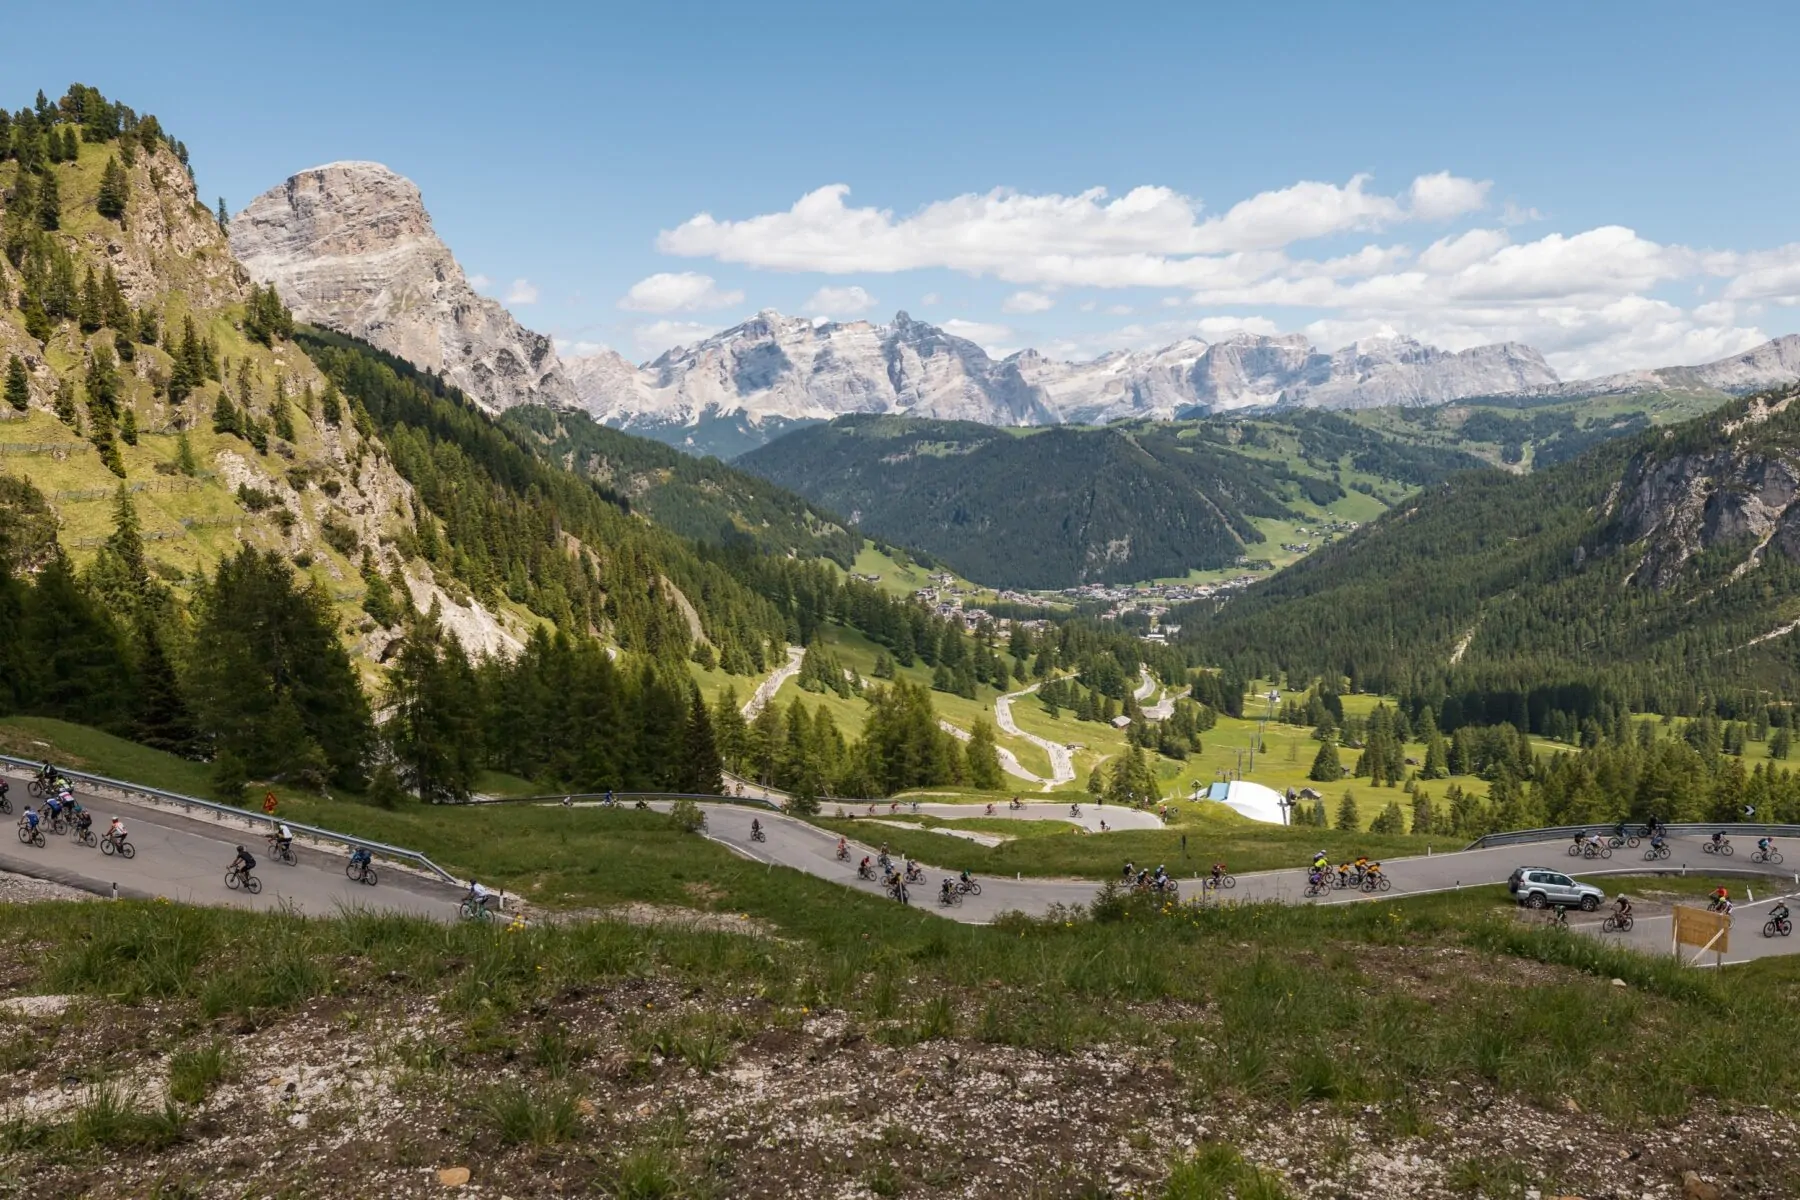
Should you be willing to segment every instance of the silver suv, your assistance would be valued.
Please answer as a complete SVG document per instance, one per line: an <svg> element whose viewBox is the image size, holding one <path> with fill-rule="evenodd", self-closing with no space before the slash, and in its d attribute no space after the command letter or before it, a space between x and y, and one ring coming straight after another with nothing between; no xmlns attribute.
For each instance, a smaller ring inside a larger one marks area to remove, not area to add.
<svg viewBox="0 0 1800 1200"><path fill-rule="evenodd" d="M1603 889L1576 881L1566 874L1553 869L1540 867L1521 867L1514 871L1508 881L1509 891L1517 901L1533 908L1541 909L1555 905L1578 906L1584 911L1593 912L1606 897Z"/></svg>

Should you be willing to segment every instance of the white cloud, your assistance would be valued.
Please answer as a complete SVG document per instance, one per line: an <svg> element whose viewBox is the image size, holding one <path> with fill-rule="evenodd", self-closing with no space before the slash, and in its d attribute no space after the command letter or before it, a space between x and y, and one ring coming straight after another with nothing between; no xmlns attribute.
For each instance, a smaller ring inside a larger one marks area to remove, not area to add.
<svg viewBox="0 0 1800 1200"><path fill-rule="evenodd" d="M1410 212L1414 219L1425 221L1443 221L1479 210L1485 206L1487 193L1492 186L1490 181L1475 181L1454 176L1445 170L1436 173L1417 177L1409 188Z"/></svg>
<svg viewBox="0 0 1800 1200"><path fill-rule="evenodd" d="M632 331L633 341L639 352L646 357L653 357L676 346L689 345L702 340L717 331L714 326L693 322L665 319L634 327Z"/></svg>
<svg viewBox="0 0 1800 1200"><path fill-rule="evenodd" d="M1001 305L1001 310L1006 313L1027 314L1044 312L1055 306L1055 300L1051 297L1039 292L1023 290L1014 293L1006 298Z"/></svg>
<svg viewBox="0 0 1800 1200"><path fill-rule="evenodd" d="M745 294L740 290L720 290L711 276L693 272L656 273L637 282L618 303L618 308L649 313L664 313L707 310L728 307L742 303Z"/></svg>
<svg viewBox="0 0 1800 1200"><path fill-rule="evenodd" d="M612 349L607 343L581 339L567 339L554 336L553 341L556 353L563 358L578 358L600 353Z"/></svg>
<svg viewBox="0 0 1800 1200"><path fill-rule="evenodd" d="M523 305L535 303L539 298L539 288L528 280L521 278L513 281L505 296L505 303Z"/></svg>
<svg viewBox="0 0 1800 1200"><path fill-rule="evenodd" d="M980 345L991 354L1002 353L1005 343L1013 337L1014 331L1009 327L1001 324L973 321L960 318L952 318L941 323L940 327L954 336L966 339Z"/></svg>
<svg viewBox="0 0 1800 1200"><path fill-rule="evenodd" d="M935 306L941 302L941 298L939 294L935 292L928 292L922 297L920 302L922 307L931 307Z"/></svg>
<svg viewBox="0 0 1800 1200"><path fill-rule="evenodd" d="M802 310L810 314L829 317L853 316L867 311L876 305L877 299L860 286L844 287L821 287L803 303Z"/></svg>
<svg viewBox="0 0 1800 1200"><path fill-rule="evenodd" d="M912 215L897 219L891 210L846 205L849 186L835 183L805 194L789 210L727 221L702 213L657 237L663 253L741 263L770 269L838 274L944 268L1030 285L1196 286L1210 279L1279 265L1281 249L1299 241L1384 227L1414 218L1437 220L1479 202L1488 185L1441 173L1416 180L1404 199L1367 191L1368 177L1357 175L1343 185L1306 181L1241 200L1219 216L1202 218L1199 202L1161 186L1141 186L1113 199L1100 187L1072 195L1029 195L1001 189L933 202Z"/></svg>
<svg viewBox="0 0 1800 1200"><path fill-rule="evenodd" d="M478 273L468 278L468 282L474 289L479 290L485 289L492 283L491 279L484 274Z"/></svg>
<svg viewBox="0 0 1800 1200"><path fill-rule="evenodd" d="M1192 337L1200 326L1161 310L1189 304L1206 310L1270 314L1247 318L1199 318L1267 332L1299 329L1328 349L1365 337L1403 335L1453 350L1499 341L1521 341L1539 348L1564 378L1729 355L1767 337L1757 323L1763 308L1800 308L1800 243L1766 250L1717 251L1654 241L1619 223L1526 235L1520 227L1547 220L1541 211L1511 199L1495 206L1492 183L1442 171L1420 174L1397 192L1383 191L1362 174L1337 183L1304 180L1213 209L1166 186L1141 186L1116 196L1097 188L1070 194L1030 194L999 189L941 199L908 213L851 204L847 185L818 187L785 210L729 220L702 213L658 236L666 254L833 275L945 269L1011 284L1002 313L1044 312L1059 288L1146 288L1153 294L1130 305L1083 300L1079 311L1129 317L1134 309L1168 317L1114 331L1119 340ZM990 348L1016 337L1013 329L964 317L944 325ZM1408 245L1404 229L1426 233Z"/></svg>

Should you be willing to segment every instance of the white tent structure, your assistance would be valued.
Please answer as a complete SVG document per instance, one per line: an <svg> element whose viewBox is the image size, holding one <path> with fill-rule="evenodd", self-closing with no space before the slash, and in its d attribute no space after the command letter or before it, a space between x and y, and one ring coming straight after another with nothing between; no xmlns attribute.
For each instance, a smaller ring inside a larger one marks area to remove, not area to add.
<svg viewBox="0 0 1800 1200"><path fill-rule="evenodd" d="M1238 780L1211 784L1204 798L1223 803L1242 815L1254 820L1283 825L1282 793L1263 785L1248 781Z"/></svg>

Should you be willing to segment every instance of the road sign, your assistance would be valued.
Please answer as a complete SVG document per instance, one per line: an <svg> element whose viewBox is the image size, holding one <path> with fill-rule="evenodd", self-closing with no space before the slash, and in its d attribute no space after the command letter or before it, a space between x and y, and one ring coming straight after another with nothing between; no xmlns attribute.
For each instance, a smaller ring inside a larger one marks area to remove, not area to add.
<svg viewBox="0 0 1800 1200"><path fill-rule="evenodd" d="M1724 954L1729 952L1729 932L1732 920L1728 914L1680 904L1672 907L1673 924L1672 953L1679 954L1682 945L1699 947L1690 964L1706 952L1713 952L1721 962Z"/></svg>
<svg viewBox="0 0 1800 1200"><path fill-rule="evenodd" d="M1757 811L1753 805L1745 805L1742 809L1742 813L1744 817L1749 818L1754 817Z"/></svg>

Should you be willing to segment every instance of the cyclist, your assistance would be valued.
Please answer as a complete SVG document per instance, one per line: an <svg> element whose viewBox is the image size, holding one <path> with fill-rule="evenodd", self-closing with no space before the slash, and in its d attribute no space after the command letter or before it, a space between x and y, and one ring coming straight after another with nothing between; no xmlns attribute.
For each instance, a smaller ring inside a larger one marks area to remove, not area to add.
<svg viewBox="0 0 1800 1200"><path fill-rule="evenodd" d="M1615 917L1622 922L1631 918L1633 913L1633 907L1626 894L1622 892L1615 898Z"/></svg>
<svg viewBox="0 0 1800 1200"><path fill-rule="evenodd" d="M1778 922L1788 920L1789 916L1789 910L1785 903L1781 901L1777 901L1775 905L1771 910L1770 915L1770 919Z"/></svg>
<svg viewBox="0 0 1800 1200"><path fill-rule="evenodd" d="M1221 862L1214 862L1211 866L1211 875L1213 883L1217 887L1220 883L1225 873L1225 865Z"/></svg>
<svg viewBox="0 0 1800 1200"><path fill-rule="evenodd" d="M940 896L942 900L947 901L953 894L955 889L952 880L946 877L941 881Z"/></svg>
<svg viewBox="0 0 1800 1200"><path fill-rule="evenodd" d="M1379 880L1383 875L1382 865L1378 860L1371 863L1366 872L1367 879L1375 880Z"/></svg>
<svg viewBox="0 0 1800 1200"><path fill-rule="evenodd" d="M77 808L74 814L74 827L80 835L86 835L92 826L92 815L84 809Z"/></svg>
<svg viewBox="0 0 1800 1200"><path fill-rule="evenodd" d="M57 794L51 793L44 798L43 806L52 822L62 816L63 803Z"/></svg>
<svg viewBox="0 0 1800 1200"><path fill-rule="evenodd" d="M753 818L751 830L753 837L761 833L762 829L759 818Z"/></svg>
<svg viewBox="0 0 1800 1200"><path fill-rule="evenodd" d="M1081 817L1081 809L1078 803L1070 804L1070 815L1074 817Z"/></svg>
<svg viewBox="0 0 1800 1200"><path fill-rule="evenodd" d="M1359 855L1355 860L1353 866L1353 871L1357 878L1361 878L1367 874L1370 861L1366 855Z"/></svg>
<svg viewBox="0 0 1800 1200"><path fill-rule="evenodd" d="M1770 851L1772 847L1772 839L1767 836L1760 838L1757 844L1757 848L1766 856Z"/></svg>
<svg viewBox="0 0 1800 1200"><path fill-rule="evenodd" d="M38 828L40 819L39 814L29 803L25 808L21 817L21 824L31 831L35 833Z"/></svg>
<svg viewBox="0 0 1800 1200"><path fill-rule="evenodd" d="M1722 845L1725 835L1723 831L1717 831L1712 836L1711 841L1714 848L1716 849Z"/></svg>
<svg viewBox="0 0 1800 1200"><path fill-rule="evenodd" d="M356 847L351 850L350 859L351 864L366 868L372 863L372 853L366 847Z"/></svg>
<svg viewBox="0 0 1800 1200"><path fill-rule="evenodd" d="M293 837L291 830L285 822L280 822L274 839L278 849L283 855L291 855L291 848Z"/></svg>
<svg viewBox="0 0 1800 1200"><path fill-rule="evenodd" d="M1573 841L1578 848L1582 847L1586 844L1589 834L1586 829L1576 831Z"/></svg>
<svg viewBox="0 0 1800 1200"><path fill-rule="evenodd" d="M240 845L235 848L237 853L232 863L230 869L247 877L254 869L256 861L249 851L244 846Z"/></svg>
<svg viewBox="0 0 1800 1200"><path fill-rule="evenodd" d="M1664 847L1665 842L1660 829L1652 834L1650 844L1653 850L1660 850Z"/></svg>
<svg viewBox="0 0 1800 1200"><path fill-rule="evenodd" d="M111 819L105 837L117 843L123 842L127 836L127 831L121 819L115 816Z"/></svg>
<svg viewBox="0 0 1800 1200"><path fill-rule="evenodd" d="M1622 817L1617 823L1615 829L1615 836L1622 842L1627 838L1627 821Z"/></svg>
<svg viewBox="0 0 1800 1200"><path fill-rule="evenodd" d="M1136 871L1134 863L1129 860L1124 865L1122 875L1123 879L1130 880Z"/></svg>
<svg viewBox="0 0 1800 1200"><path fill-rule="evenodd" d="M1727 886L1721 885L1712 892L1710 908L1714 911L1722 911L1729 912L1731 904Z"/></svg>
<svg viewBox="0 0 1800 1200"><path fill-rule="evenodd" d="M1350 863L1346 862L1338 865L1337 870L1337 885L1340 887L1348 887L1351 868Z"/></svg>
<svg viewBox="0 0 1800 1200"><path fill-rule="evenodd" d="M873 870L870 856L865 855L861 861L858 869L859 875L871 878L873 878Z"/></svg>
<svg viewBox="0 0 1800 1200"><path fill-rule="evenodd" d="M470 898L477 909L490 909L494 907L496 898L494 893L476 880L470 879Z"/></svg>
<svg viewBox="0 0 1800 1200"><path fill-rule="evenodd" d="M1597 832L1591 832L1586 838L1584 844L1584 850L1589 851L1598 852L1602 847L1601 835Z"/></svg>
<svg viewBox="0 0 1800 1200"><path fill-rule="evenodd" d="M991 802L990 802L986 804L984 816L992 816L996 815L995 805Z"/></svg>
<svg viewBox="0 0 1800 1200"><path fill-rule="evenodd" d="M836 851L839 858L847 857L847 839L841 835L837 842Z"/></svg>
<svg viewBox="0 0 1800 1200"><path fill-rule="evenodd" d="M974 881L969 871L965 868L960 873L959 879L962 886L965 889Z"/></svg>
<svg viewBox="0 0 1800 1200"><path fill-rule="evenodd" d="M1325 851L1321 850L1315 853L1312 865L1314 870L1325 870L1329 865L1329 861Z"/></svg>

